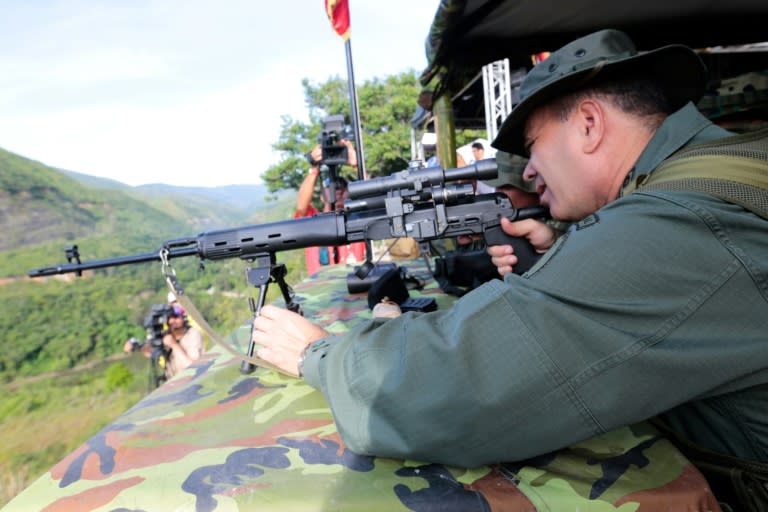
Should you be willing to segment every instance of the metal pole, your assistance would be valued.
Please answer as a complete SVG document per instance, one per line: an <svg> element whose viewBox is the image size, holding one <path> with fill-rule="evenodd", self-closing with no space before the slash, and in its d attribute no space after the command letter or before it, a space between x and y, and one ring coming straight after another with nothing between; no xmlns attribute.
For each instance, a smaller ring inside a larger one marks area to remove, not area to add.
<svg viewBox="0 0 768 512"><path fill-rule="evenodd" d="M356 147L358 165L357 169L358 173L358 179L361 180L367 179L367 174L365 168L365 162L363 142L360 124L360 120L357 93L355 83L352 59L351 38L348 38L345 42L346 59L347 67L349 93Z"/></svg>
<svg viewBox="0 0 768 512"><path fill-rule="evenodd" d="M456 167L456 144L454 114L451 99L451 95L445 92L434 102L433 109L435 117L435 122L437 138L437 154L440 165L444 168L451 168Z"/></svg>

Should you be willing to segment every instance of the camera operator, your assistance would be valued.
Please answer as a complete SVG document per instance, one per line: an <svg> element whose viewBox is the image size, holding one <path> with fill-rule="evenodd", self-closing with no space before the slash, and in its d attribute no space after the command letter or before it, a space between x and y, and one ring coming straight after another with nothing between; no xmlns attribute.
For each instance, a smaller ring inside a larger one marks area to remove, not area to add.
<svg viewBox="0 0 768 512"><path fill-rule="evenodd" d="M311 247L305 249L305 258L308 276L318 272L321 265L350 262L351 263L363 261L365 257L365 245L362 241L337 247ZM311 166L298 191L294 218L309 217L319 213L312 202L318 178L321 174L322 157L322 147L319 143L308 156ZM334 176L335 197L333 203L335 209L341 208L348 197L347 182L343 177ZM330 177L328 183L321 183L322 194L321 198L323 202L322 211L327 213L332 209ZM357 159L354 147L349 140L343 139L338 142L347 147L347 165L357 168Z"/></svg>
<svg viewBox="0 0 768 512"><path fill-rule="evenodd" d="M199 330L190 326L183 308L179 305L170 306L167 322L168 328L163 334L162 341L162 346L165 357L164 372L165 378L169 379L201 357L203 350L203 337ZM124 346L124 351L129 353L139 349L144 356L151 359L155 350L151 343L138 344L132 340L128 340Z"/></svg>

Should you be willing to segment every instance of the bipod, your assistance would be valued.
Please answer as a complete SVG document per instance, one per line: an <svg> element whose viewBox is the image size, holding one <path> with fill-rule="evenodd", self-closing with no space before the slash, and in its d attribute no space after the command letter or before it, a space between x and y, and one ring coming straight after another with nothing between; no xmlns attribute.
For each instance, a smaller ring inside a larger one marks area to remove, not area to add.
<svg viewBox="0 0 768 512"><path fill-rule="evenodd" d="M294 301L295 294L285 280L287 270L284 264L278 264L274 253L257 254L253 259L253 266L246 269L246 276L249 283L258 289L258 294L255 300L252 296L248 298L249 307L253 315L253 321L258 317L265 302L269 283L273 282L278 284L288 310L301 314L300 305ZM244 374L252 373L257 366L247 361L243 361L239 371ZM253 358L256 345L253 339L253 322L251 328L251 336L247 352L249 358Z"/></svg>

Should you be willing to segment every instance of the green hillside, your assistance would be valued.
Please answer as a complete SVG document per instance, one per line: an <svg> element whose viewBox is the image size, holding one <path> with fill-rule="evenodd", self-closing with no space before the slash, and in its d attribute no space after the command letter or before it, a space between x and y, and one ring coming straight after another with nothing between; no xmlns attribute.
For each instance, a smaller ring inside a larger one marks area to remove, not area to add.
<svg viewBox="0 0 768 512"><path fill-rule="evenodd" d="M175 186L160 184L138 186L127 191L130 196L146 202L156 208L169 213L176 217L183 218L198 232L214 229L218 229L236 225L256 212L273 205L276 199L269 195L265 185L243 185L209 188Z"/></svg>
<svg viewBox="0 0 768 512"><path fill-rule="evenodd" d="M29 270L66 262L64 248L77 244L82 261L151 252L159 249L165 240L194 235L216 222L218 229L269 220L270 215L290 216L292 196L264 202L260 209L258 200L235 202L235 191L177 190L173 187L118 187L112 182L67 174L2 150L0 154L0 195L3 199L0 222L4 235L0 247L0 278L14 286L0 286L0 305L5 313L0 320L0 330L5 340L13 340L0 355L0 381L9 382L16 377L69 368L112 353L130 336L142 337L142 321L151 304L163 302L167 291L159 262L88 271L80 279L71 274L31 280L26 275ZM243 277L244 263L238 260L207 262L203 270L195 257L172 260L181 283L213 326L226 330L236 327L248 313L245 296L252 293ZM296 271L288 278L299 279L301 265L288 265ZM241 193L242 197L257 197L256 188ZM301 258L298 254L281 255L281 261ZM106 183L109 188L93 188Z"/></svg>
<svg viewBox="0 0 768 512"><path fill-rule="evenodd" d="M122 354L123 343L130 337L144 338L143 320L151 305L164 302L167 291L159 262L88 271L81 277L70 275L31 279L26 274L31 269L66 263L64 248L77 244L83 261L157 251L165 240L195 235L203 231L290 218L295 193L287 192L268 199L263 185L199 189L159 185L132 187L109 180L58 170L0 149L0 255L0 385L5 388L0 395L0 431L5 447L0 453L0 505L147 393L148 360ZM256 293L244 280L245 261L233 260L206 262L204 269L195 257L171 260L179 280L207 321L224 336L251 317L246 298ZM289 283L303 279L303 251L280 253L277 258L288 266ZM268 301L280 296L277 285L269 289Z"/></svg>
<svg viewBox="0 0 768 512"><path fill-rule="evenodd" d="M62 254L63 247L74 243L89 248L91 257L102 257L143 246L154 239L177 231L191 229L184 219L170 214L118 189L100 189L87 187L75 179L37 162L0 150L0 228L4 235L0 240L0 250L3 254L0 263L0 277L26 274L25 264L43 265L55 254ZM105 235L116 235L121 242L111 244L105 241Z"/></svg>

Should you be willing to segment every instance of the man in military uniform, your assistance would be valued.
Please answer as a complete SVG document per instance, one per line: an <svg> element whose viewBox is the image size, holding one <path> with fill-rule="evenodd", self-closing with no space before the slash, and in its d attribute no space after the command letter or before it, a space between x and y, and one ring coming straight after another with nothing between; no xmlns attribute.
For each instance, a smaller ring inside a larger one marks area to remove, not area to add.
<svg viewBox="0 0 768 512"><path fill-rule="evenodd" d="M509 273L518 261L508 246L490 249L505 281L492 280L459 299L451 309L362 324L347 333L332 335L298 315L267 305L255 321L254 340L262 346L257 355L306 380L325 395L344 442L355 452L454 464L465 467L544 454L613 429L662 414L674 429L705 448L756 461L768 461L768 245L765 212L722 194L681 187L653 185L657 174L682 161L692 177L708 173L701 157L676 158L694 145L721 140L730 134L701 116L694 104L702 94L706 71L695 51L675 44L640 54L624 32L604 30L584 37L561 48L531 70L521 86L521 101L506 120L493 145L500 150L531 157L524 172L555 219L574 223L562 237L548 225L531 219L503 225L510 234L527 237L544 256L524 277ZM764 163L747 156L742 177L728 158L718 172L734 176L733 188L752 187L752 198L765 200L766 178L752 171Z"/></svg>

